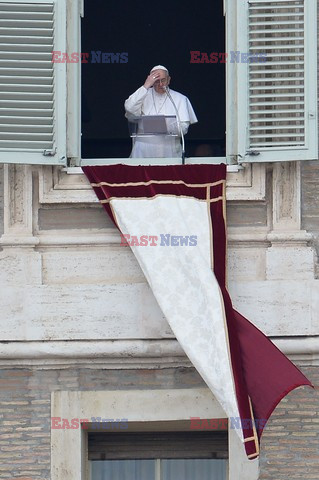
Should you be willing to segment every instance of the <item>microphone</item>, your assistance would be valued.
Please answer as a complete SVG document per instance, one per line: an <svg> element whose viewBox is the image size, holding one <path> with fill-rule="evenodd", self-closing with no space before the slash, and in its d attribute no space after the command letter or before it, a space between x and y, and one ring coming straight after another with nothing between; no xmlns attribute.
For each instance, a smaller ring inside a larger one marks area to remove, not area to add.
<svg viewBox="0 0 319 480"><path fill-rule="evenodd" d="M173 106L176 113L176 115L177 123L181 138L182 142L182 163L184 166L185 162L185 144L184 135L182 130L181 123L178 110L174 101L169 91L169 88L166 86L164 86L164 89Z"/></svg>

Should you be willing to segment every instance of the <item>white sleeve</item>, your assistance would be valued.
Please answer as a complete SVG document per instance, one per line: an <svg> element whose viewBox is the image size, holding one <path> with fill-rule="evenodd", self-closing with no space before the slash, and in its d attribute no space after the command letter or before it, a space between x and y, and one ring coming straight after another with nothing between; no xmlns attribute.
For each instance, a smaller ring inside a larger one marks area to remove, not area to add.
<svg viewBox="0 0 319 480"><path fill-rule="evenodd" d="M184 135L186 135L187 134L190 123L191 122L182 122L181 120L180 125L181 129ZM179 127L177 123L175 123L175 124L171 130L170 134L171 133L180 135L180 131Z"/></svg>
<svg viewBox="0 0 319 480"><path fill-rule="evenodd" d="M137 90L126 100L124 105L125 107L126 112L125 116L128 118L131 116L141 116L142 112L142 108L143 102L147 94L148 90L143 86Z"/></svg>
<svg viewBox="0 0 319 480"><path fill-rule="evenodd" d="M184 135L186 135L188 131L188 128L190 124L190 122L185 122L181 121L180 124L181 122L181 128Z"/></svg>
<svg viewBox="0 0 319 480"><path fill-rule="evenodd" d="M186 135L187 134L190 123L189 121L182 121L180 122L180 129L177 121L176 117L173 118L175 118L173 122L168 125L168 132L172 134L179 135L180 135L180 130L181 127L181 129L184 135Z"/></svg>

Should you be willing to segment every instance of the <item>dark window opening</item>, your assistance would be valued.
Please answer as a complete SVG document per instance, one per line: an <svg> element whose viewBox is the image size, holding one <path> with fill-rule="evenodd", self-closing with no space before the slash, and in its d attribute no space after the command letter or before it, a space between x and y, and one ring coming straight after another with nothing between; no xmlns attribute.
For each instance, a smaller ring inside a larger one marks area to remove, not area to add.
<svg viewBox="0 0 319 480"><path fill-rule="evenodd" d="M194 432L185 431L183 432L166 432L88 433L88 456L90 463L91 480L108 480L112 478L120 478L124 480L174 480L183 478L185 480L226 480L228 452L228 431Z"/></svg>
<svg viewBox="0 0 319 480"><path fill-rule="evenodd" d="M85 0L84 15L82 22L82 53L89 54L84 58L89 63L82 63L82 158L125 158L130 155L131 147L127 121L124 115L124 100L143 84L150 69L155 65L160 64L167 67L171 76L171 88L187 96L192 104L198 119L198 123L190 126L186 139L186 156L225 156L225 64L219 55L217 63L207 63L214 52L221 53L225 52L225 31L222 1L202 0L188 4L181 0L168 4L150 3L145 1L135 2L92 0ZM203 62L191 62L192 58ZM193 51L201 54L191 55Z"/></svg>

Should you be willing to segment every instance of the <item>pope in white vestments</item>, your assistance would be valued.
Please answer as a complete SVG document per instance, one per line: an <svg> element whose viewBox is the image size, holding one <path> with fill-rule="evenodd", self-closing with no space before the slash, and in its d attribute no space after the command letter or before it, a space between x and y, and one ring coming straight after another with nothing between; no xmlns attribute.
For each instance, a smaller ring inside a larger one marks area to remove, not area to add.
<svg viewBox="0 0 319 480"><path fill-rule="evenodd" d="M198 122L189 98L173 90L169 89L170 78L168 70L163 65L158 65L153 67L144 84L129 97L125 102L126 117L130 120L145 115L172 115L176 117L176 108L178 113L178 118L174 125L171 125L170 132L176 135L139 136L135 137L131 154L132 158L181 157L182 153L181 138L181 129L184 135L187 133L189 125Z"/></svg>

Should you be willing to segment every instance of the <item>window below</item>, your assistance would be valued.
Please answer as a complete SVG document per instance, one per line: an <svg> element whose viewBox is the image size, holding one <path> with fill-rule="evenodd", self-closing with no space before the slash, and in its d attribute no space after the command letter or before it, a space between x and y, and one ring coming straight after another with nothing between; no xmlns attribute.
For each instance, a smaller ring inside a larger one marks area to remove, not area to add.
<svg viewBox="0 0 319 480"><path fill-rule="evenodd" d="M154 432L88 433L88 443L90 480L226 480L228 467L228 431L193 432L184 431L182 432Z"/></svg>
<svg viewBox="0 0 319 480"><path fill-rule="evenodd" d="M186 480L226 480L226 460L206 459L153 459L151 460L117 460L99 461L91 462L91 468L90 472L91 480Z"/></svg>

